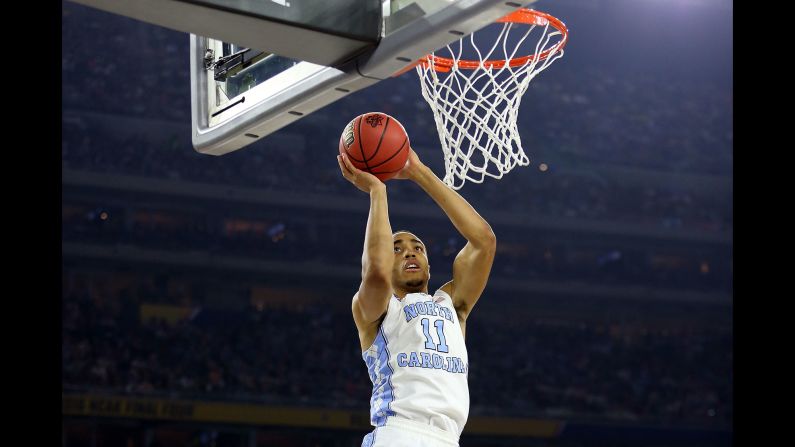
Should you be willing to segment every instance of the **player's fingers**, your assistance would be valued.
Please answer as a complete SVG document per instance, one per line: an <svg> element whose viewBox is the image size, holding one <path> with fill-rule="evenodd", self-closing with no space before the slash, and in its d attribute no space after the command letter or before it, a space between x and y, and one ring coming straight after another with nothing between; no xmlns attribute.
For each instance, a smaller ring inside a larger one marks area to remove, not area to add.
<svg viewBox="0 0 795 447"><path fill-rule="evenodd" d="M343 160L343 161L348 170L353 174L357 173L358 169L351 163L347 156L343 155L342 154Z"/></svg>
<svg viewBox="0 0 795 447"><path fill-rule="evenodd" d="M343 161L343 156L341 155L337 155L338 164L339 164L342 175L347 179L348 179L352 176L350 172L346 167Z"/></svg>
<svg viewBox="0 0 795 447"><path fill-rule="evenodd" d="M348 156L343 154L342 157L343 161L343 165L351 176L352 178L356 178L359 172L360 172L359 169L354 166L349 159Z"/></svg>

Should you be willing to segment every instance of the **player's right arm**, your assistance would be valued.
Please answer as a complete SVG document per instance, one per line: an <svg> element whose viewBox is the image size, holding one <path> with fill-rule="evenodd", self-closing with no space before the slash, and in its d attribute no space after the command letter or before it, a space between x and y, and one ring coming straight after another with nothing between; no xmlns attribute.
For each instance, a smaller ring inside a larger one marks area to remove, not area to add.
<svg viewBox="0 0 795 447"><path fill-rule="evenodd" d="M391 273L394 260L392 234L389 220L386 189L386 185L373 175L355 168L346 157L339 155L338 160L343 176L361 190L370 195L370 209L367 223L362 261L362 279L358 292L353 296L352 309L353 315L360 337L362 348L366 349L372 342L375 336L381 319L385 312L392 293Z"/></svg>

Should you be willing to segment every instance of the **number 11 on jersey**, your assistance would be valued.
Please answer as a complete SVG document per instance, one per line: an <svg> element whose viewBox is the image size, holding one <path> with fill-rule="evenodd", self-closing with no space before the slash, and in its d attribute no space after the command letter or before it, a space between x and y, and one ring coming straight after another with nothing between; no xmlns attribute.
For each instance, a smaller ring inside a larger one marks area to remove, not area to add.
<svg viewBox="0 0 795 447"><path fill-rule="evenodd" d="M422 318L421 323L423 327L423 331L426 338L425 348L438 351L446 354L449 350L443 331L444 324L444 320L440 319L436 320L434 324L440 342L436 344L430 334L430 326L428 318Z"/></svg>

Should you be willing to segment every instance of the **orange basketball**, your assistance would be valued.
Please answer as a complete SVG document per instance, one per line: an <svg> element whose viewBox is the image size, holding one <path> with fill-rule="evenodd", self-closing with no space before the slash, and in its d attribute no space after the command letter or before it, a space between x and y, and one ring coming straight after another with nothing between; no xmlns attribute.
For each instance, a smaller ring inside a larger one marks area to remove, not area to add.
<svg viewBox="0 0 795 447"><path fill-rule="evenodd" d="M390 179L403 168L408 158L410 145L408 135L399 121L389 115L378 112L371 112L357 116L346 126L341 136L339 146L339 153L347 156L353 165L359 169L372 173L382 181Z"/></svg>

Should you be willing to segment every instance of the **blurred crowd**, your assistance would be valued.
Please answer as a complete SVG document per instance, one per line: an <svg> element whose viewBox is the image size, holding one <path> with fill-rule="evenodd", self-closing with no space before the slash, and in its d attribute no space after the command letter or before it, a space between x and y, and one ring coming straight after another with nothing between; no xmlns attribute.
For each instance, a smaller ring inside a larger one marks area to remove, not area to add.
<svg viewBox="0 0 795 447"><path fill-rule="evenodd" d="M349 267L356 272L360 265L365 217L353 214L325 215L324 219L317 219L314 211L262 209L257 216L236 215L225 209L189 213L176 206L166 209L139 204L123 207L94 207L66 199L62 221L63 241L112 246L122 245L155 250L167 250L177 253L202 253L212 256L242 257L283 262L296 266L307 262ZM493 226L498 235L498 251L492 271L492 278L524 280L577 281L595 284L626 286L638 285L668 289L684 289L711 292L732 291L732 260L730 248L720 246L661 243L640 243L619 239L610 240L599 234L572 236L503 226ZM409 228L419 235L426 245L430 263L439 275L448 275L456 256L466 241L451 228L417 221ZM354 217L356 225L347 224Z"/></svg>
<svg viewBox="0 0 795 447"><path fill-rule="evenodd" d="M366 409L371 388L350 314L344 307L317 304L286 307L258 306L223 310L203 305L190 288L175 289L142 276L139 282L114 288L112 276L66 269L63 286L63 386L66 391L87 390L187 398L246 400L273 404L328 405L354 409ZM590 323L504 317L503 313L481 311L468 326L469 380L473 415L540 416L578 418L605 418L647 422L725 426L732 419L732 329L715 326L658 325L628 322ZM168 303L193 309L188 317L172 324L157 318L141 321L140 305L153 302Z"/></svg>
<svg viewBox="0 0 795 447"><path fill-rule="evenodd" d="M153 116L168 120L190 120L190 101L189 42L186 34L111 14L70 2L62 2L62 103L64 108L96 111L133 116Z"/></svg>
<svg viewBox="0 0 795 447"><path fill-rule="evenodd" d="M308 144L301 135L284 132L275 134L267 144L277 145L283 140L285 147L294 147L289 151L271 150L267 152L243 150L218 157L203 155L191 150L189 141L180 141L180 137L170 135L159 143L153 143L141 133L121 138L102 128L90 128L78 119L64 123L62 149L64 167L75 170L125 174L149 177L298 192L351 194L351 187L340 175L333 156L321 162L311 161L305 152ZM578 173L554 173L517 172L515 176L468 187L463 193L473 204L487 208L498 208L535 216L624 222L666 228L685 228L713 232L731 230L733 207L730 188L717 194L701 190L696 186L667 183L651 183L640 185L617 178ZM396 191L395 197L408 197L403 191L417 192L404 182L390 181L389 192ZM428 165L433 165L433 155L423 157ZM411 200L428 201L426 197L413 195ZM442 178L444 169L436 167L435 172Z"/></svg>

